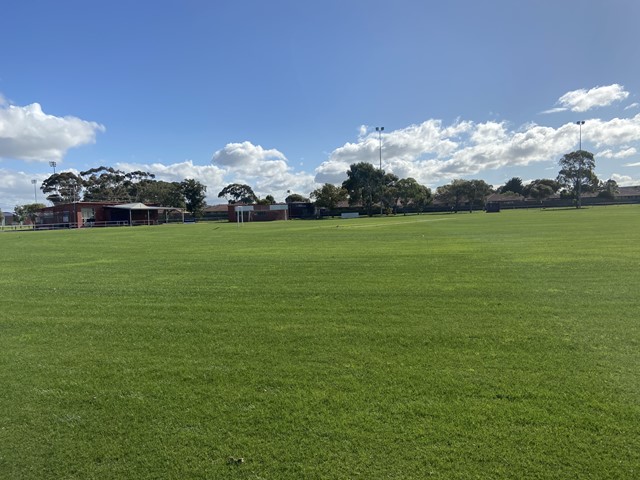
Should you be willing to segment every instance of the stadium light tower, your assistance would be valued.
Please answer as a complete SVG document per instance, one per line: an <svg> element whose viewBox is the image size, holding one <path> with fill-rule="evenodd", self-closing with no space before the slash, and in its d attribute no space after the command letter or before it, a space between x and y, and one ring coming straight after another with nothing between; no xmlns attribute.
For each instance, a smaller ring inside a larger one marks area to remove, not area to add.
<svg viewBox="0 0 640 480"><path fill-rule="evenodd" d="M37 181L36 179L32 179L31 182L33 184L34 192L34 203L37 203L37 192L36 187Z"/></svg>
<svg viewBox="0 0 640 480"><path fill-rule="evenodd" d="M577 192L577 207L581 209L581 194L582 172L582 168L583 158L581 142L581 128L585 123L584 119L575 123L579 126L579 156L578 167L579 167L578 171Z"/></svg>
<svg viewBox="0 0 640 480"><path fill-rule="evenodd" d="M375 127L375 129L378 133L379 137L379 170L381 174L382 172L382 140L381 136L383 131L384 131L384 127L383 126L381 127ZM380 213L382 216L383 212L383 207L382 196L381 194L380 203ZM382 184L380 185L381 193L382 195Z"/></svg>
<svg viewBox="0 0 640 480"><path fill-rule="evenodd" d="M384 127L375 127L375 130L378 132L379 136L379 169L382 170L381 166L382 154L382 141L381 137L383 130L384 132Z"/></svg>
<svg viewBox="0 0 640 480"><path fill-rule="evenodd" d="M53 172L55 176L56 170L57 162L53 161L50 161L49 164L49 166L53 168Z"/></svg>

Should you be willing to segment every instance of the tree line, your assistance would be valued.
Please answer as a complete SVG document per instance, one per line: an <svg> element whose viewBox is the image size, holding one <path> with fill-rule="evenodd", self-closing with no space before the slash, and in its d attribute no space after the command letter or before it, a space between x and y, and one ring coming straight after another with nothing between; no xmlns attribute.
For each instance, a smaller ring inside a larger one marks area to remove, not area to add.
<svg viewBox="0 0 640 480"><path fill-rule="evenodd" d="M332 210L346 200L350 206L361 206L370 215L379 209L381 213L392 213L405 212L409 207L419 212L435 200L457 213L465 204L471 210L475 207L484 207L487 197L493 193L531 198L541 202L545 199L559 192L561 197L573 199L577 208L581 207L581 200L584 193L597 192L600 197L613 199L618 191L617 183L613 180L599 181L594 171L595 167L594 155L587 151L579 150L564 155L559 161L560 171L555 179L536 179L525 185L520 177L514 177L497 189L479 179L468 180L458 179L437 188L434 194L428 187L419 183L413 178L402 178L378 168L366 161L352 164L347 172L347 179L339 186L327 183L310 193L310 198L290 193L285 202L309 202L312 198L316 206ZM273 196L268 195L263 199L258 198L249 185L235 183L225 187L218 195L227 199L231 203L275 203Z"/></svg>
<svg viewBox="0 0 640 480"><path fill-rule="evenodd" d="M476 179L470 180L457 179L436 188L435 193L412 178L401 178L376 167L370 163L362 162L351 164L347 172L347 179L339 186L327 183L311 192L309 197L288 191L285 203L313 201L317 207L333 210L342 202L347 201L350 206L360 206L371 216L379 209L380 213L405 213L409 208L419 212L436 200L457 213L465 204L471 210L475 207L483 207L487 197L493 193L525 197L541 201L559 192L561 197L573 199L577 208L581 207L582 194L596 192L601 197L613 199L618 192L618 185L614 180L600 181L595 174L595 157L590 151L578 150L564 155L559 161L560 171L555 179L537 179L525 185L520 177L514 177L495 190L483 180ZM41 190L54 205L79 201L97 201L126 203L139 202L157 205L184 208L195 216L200 216L206 206L205 198L206 186L193 179L186 179L181 182L168 182L156 180L154 174L142 171L126 172L109 167L102 166L78 173L69 172L54 173L42 183ZM275 204L276 200L271 194L260 199L248 184L233 183L223 188L218 194L218 198L225 198L229 203L262 204ZM14 213L18 221L35 216L36 212L46 205L37 203L17 206Z"/></svg>
<svg viewBox="0 0 640 480"><path fill-rule="evenodd" d="M42 182L40 189L49 201L55 205L82 201L87 202L140 203L171 207L184 208L195 216L200 216L205 206L206 186L193 179L186 179L181 182L169 182L156 180L154 174L142 171L126 172L109 167L101 166L78 173L68 172L54 173ZM45 208L45 204L35 203L16 206L14 210L14 220L21 223L28 218L34 220L39 209Z"/></svg>

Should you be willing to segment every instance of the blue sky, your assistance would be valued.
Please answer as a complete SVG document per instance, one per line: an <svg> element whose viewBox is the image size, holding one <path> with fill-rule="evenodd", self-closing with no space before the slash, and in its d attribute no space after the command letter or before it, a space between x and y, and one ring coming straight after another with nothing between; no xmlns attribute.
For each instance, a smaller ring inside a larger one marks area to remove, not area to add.
<svg viewBox="0 0 640 480"><path fill-rule="evenodd" d="M217 193L230 182L249 183L260 196L271 194L282 201L288 190L306 195L323 182L341 183L349 164L360 161L378 162L378 139L374 126L383 126L383 168L402 177L411 176L433 188L457 178L480 178L497 186L516 175L526 180L556 177L558 158L579 146L577 120L583 120L583 147L596 154L597 172L602 179L614 178L622 185L640 184L640 65L636 31L640 5L636 0L581 1L386 1L370 0L280 1L111 1L107 2L10 0L0 7L4 25L0 30L0 204L3 211L34 200L32 178L40 182L52 173L48 161L57 161L57 170L80 171L105 164L125 170L144 169L167 181L195 178L207 185L208 203L218 203Z"/></svg>

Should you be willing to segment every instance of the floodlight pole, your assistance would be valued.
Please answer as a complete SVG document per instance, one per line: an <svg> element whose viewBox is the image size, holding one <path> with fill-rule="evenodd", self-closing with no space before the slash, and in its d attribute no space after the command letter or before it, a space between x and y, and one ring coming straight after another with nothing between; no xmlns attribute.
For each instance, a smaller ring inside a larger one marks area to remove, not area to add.
<svg viewBox="0 0 640 480"><path fill-rule="evenodd" d="M36 179L32 179L31 182L33 184L34 190L34 203L37 203L37 192L36 187L37 181Z"/></svg>
<svg viewBox="0 0 640 480"><path fill-rule="evenodd" d="M49 164L49 166L53 168L53 173L55 176L56 170L57 162L53 161L50 161Z"/></svg>
<svg viewBox="0 0 640 480"><path fill-rule="evenodd" d="M582 170L582 165L583 157L581 143L581 128L585 123L584 119L575 123L579 126L579 156L578 167L579 167L578 171L577 192L577 208L581 208L581 192Z"/></svg>
<svg viewBox="0 0 640 480"><path fill-rule="evenodd" d="M380 127L375 127L375 129L378 133L379 137L379 169L381 176L381 183L382 181L382 140L381 136L383 131L384 131L384 127ZM381 216L383 213L382 191L382 182L381 184L381 193L380 204L381 202L380 211Z"/></svg>

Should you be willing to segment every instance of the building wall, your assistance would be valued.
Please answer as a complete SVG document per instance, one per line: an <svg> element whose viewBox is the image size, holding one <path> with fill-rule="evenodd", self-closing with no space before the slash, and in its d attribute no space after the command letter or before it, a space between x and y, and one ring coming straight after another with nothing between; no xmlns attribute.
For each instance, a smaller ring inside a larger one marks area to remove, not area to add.
<svg viewBox="0 0 640 480"><path fill-rule="evenodd" d="M250 205L253 207L253 211L246 212L242 212L243 217L243 221L247 222L250 221L262 221L287 220L287 210L271 210L269 205ZM237 220L235 208L240 205L228 205L228 218L229 222L236 222Z"/></svg>
<svg viewBox="0 0 640 480"><path fill-rule="evenodd" d="M105 225L109 222L129 222L129 210L112 208L113 203L88 202L78 202L74 204L61 204L43 208L40 212L38 216L37 224L44 225L50 225L69 226L69 224L82 226L85 225ZM146 210L131 210L131 217L133 224L147 223L148 217L153 224L157 223L158 217L158 210L153 210L149 211L149 217Z"/></svg>

